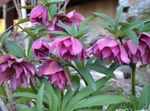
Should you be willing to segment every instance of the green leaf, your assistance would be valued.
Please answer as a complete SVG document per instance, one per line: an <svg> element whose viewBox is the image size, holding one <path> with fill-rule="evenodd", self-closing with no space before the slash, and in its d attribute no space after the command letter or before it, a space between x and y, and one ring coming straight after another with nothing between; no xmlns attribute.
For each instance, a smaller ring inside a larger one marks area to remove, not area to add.
<svg viewBox="0 0 150 111"><path fill-rule="evenodd" d="M108 23L112 26L114 26L114 22L113 22L112 18L105 14L101 13L91 13L102 19Z"/></svg>
<svg viewBox="0 0 150 111"><path fill-rule="evenodd" d="M65 30L69 35L73 35L70 27L65 24L61 21L59 21L60 24Z"/></svg>
<svg viewBox="0 0 150 111"><path fill-rule="evenodd" d="M3 85L0 85L0 95L3 97L7 98L7 93Z"/></svg>
<svg viewBox="0 0 150 111"><path fill-rule="evenodd" d="M10 41L6 41L6 47L9 53L10 53L16 56L17 57L22 58L20 57L25 57L25 52L23 48L19 45L14 42Z"/></svg>
<svg viewBox="0 0 150 111"><path fill-rule="evenodd" d="M48 6L48 9L50 20L53 20L54 17L57 13L57 5L50 5L52 6Z"/></svg>
<svg viewBox="0 0 150 111"><path fill-rule="evenodd" d="M62 36L66 36L69 35L65 32L59 31L55 31L49 32L51 31L46 31L41 33L48 34L57 35Z"/></svg>
<svg viewBox="0 0 150 111"><path fill-rule="evenodd" d="M79 71L81 75L83 78L93 90L96 90L96 85L94 80L89 70L87 70L89 69L85 67L83 68L79 68Z"/></svg>
<svg viewBox="0 0 150 111"><path fill-rule="evenodd" d="M7 31L6 31L0 35L0 47L2 48L5 43L6 40L9 36L11 34L11 30Z"/></svg>
<svg viewBox="0 0 150 111"><path fill-rule="evenodd" d="M81 32L87 24L91 21L97 17L94 15L93 15L87 18L82 22L81 21L80 27Z"/></svg>
<svg viewBox="0 0 150 111"><path fill-rule="evenodd" d="M29 108L27 105L21 104L17 104L15 105L18 111L36 111L35 107L30 108L32 107Z"/></svg>
<svg viewBox="0 0 150 111"><path fill-rule="evenodd" d="M44 89L44 84L42 84L38 92L36 99L36 111L44 111L42 110L43 108L43 103L42 105L43 101Z"/></svg>
<svg viewBox="0 0 150 111"><path fill-rule="evenodd" d="M140 96L139 100L140 104L140 108L144 108L148 109L148 108L150 104L150 85L145 85Z"/></svg>
<svg viewBox="0 0 150 111"><path fill-rule="evenodd" d="M127 32L134 29L139 27L141 25L145 23L150 21L150 19L146 19L142 20L138 20L131 23L127 24L122 27L121 27L120 31L125 33L126 32Z"/></svg>
<svg viewBox="0 0 150 111"><path fill-rule="evenodd" d="M18 97L16 98L20 97L27 98L34 99L38 96L37 95L29 92L17 92L13 94L13 97Z"/></svg>
<svg viewBox="0 0 150 111"><path fill-rule="evenodd" d="M67 91L63 97L61 108L61 111L64 111L65 110L65 106L67 106L69 102L78 89L80 84L80 81L78 77L74 75L75 76L71 76L71 80L73 84L74 91L71 91L70 87L67 88Z"/></svg>
<svg viewBox="0 0 150 111"><path fill-rule="evenodd" d="M139 102L137 97L135 96L131 96L130 100L132 105L135 111L136 110L140 110L139 107Z"/></svg>
<svg viewBox="0 0 150 111"><path fill-rule="evenodd" d="M48 98L51 98L51 101L49 101L49 106L50 104L51 111L57 111L59 106L60 106L57 96L55 92L55 91L51 85L52 84L48 81L44 81L45 86L45 90L50 97Z"/></svg>
<svg viewBox="0 0 150 111"><path fill-rule="evenodd" d="M36 34L33 33L35 32L33 32L28 28L24 28L19 25L17 26L20 28L25 32L34 40L36 40L37 36L36 38Z"/></svg>
<svg viewBox="0 0 150 111"><path fill-rule="evenodd" d="M150 22L144 24L144 29L143 27L142 32L150 32Z"/></svg>
<svg viewBox="0 0 150 111"><path fill-rule="evenodd" d="M84 99L77 104L75 108L76 109L90 107L99 106L104 105L115 104L123 102L127 102L128 101L125 97L121 96L113 95L99 95L101 96L96 96L90 97L86 99Z"/></svg>
<svg viewBox="0 0 150 111"><path fill-rule="evenodd" d="M88 86L86 87L79 92L75 94L77 95L74 95L72 99L71 98L70 103L69 101L65 108L65 111L72 111L77 104L84 98L95 92L90 86ZM107 81L111 78L105 77L102 78L96 81L96 90L103 86L103 85L107 83Z"/></svg>
<svg viewBox="0 0 150 111"><path fill-rule="evenodd" d="M66 0L59 0L55 1L51 1L45 4L47 6L55 5L56 4L62 3Z"/></svg>
<svg viewBox="0 0 150 111"><path fill-rule="evenodd" d="M114 25L115 29L115 33L116 32L118 31L118 27L120 20L123 10L123 7L122 6L118 8L116 16L114 21L115 23L115 27Z"/></svg>
<svg viewBox="0 0 150 111"><path fill-rule="evenodd" d="M125 33L125 36L130 39L134 41L133 42L137 45L139 44L139 41L137 36L135 32L133 31L129 31Z"/></svg>
<svg viewBox="0 0 150 111"><path fill-rule="evenodd" d="M29 21L31 20L29 18L25 18L20 20L14 25L18 25Z"/></svg>

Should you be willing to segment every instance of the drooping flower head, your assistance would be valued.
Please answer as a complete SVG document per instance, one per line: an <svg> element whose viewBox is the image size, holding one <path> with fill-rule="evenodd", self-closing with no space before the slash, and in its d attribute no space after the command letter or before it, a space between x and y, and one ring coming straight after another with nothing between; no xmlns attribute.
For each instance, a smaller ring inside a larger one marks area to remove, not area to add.
<svg viewBox="0 0 150 111"><path fill-rule="evenodd" d="M79 13L74 10L75 11L72 11L65 15L63 14L57 14L54 19L53 22L53 24L55 28L55 30L62 31L64 30L62 26L59 22L60 21L66 25L71 26L74 24L75 24L79 27L80 24L83 20L84 22L84 17Z"/></svg>
<svg viewBox="0 0 150 111"><path fill-rule="evenodd" d="M68 61L76 59L78 57L82 59L81 57L85 57L85 54L83 46L81 42L77 39L73 37L67 37L65 38L60 38L53 41L50 47L52 49L53 49L57 56L64 60Z"/></svg>
<svg viewBox="0 0 150 111"><path fill-rule="evenodd" d="M21 58L22 59L15 58L14 56L10 55L4 55L0 57L0 84L3 84L10 80L13 88L16 89L18 87L22 86L27 87L29 84L31 79L35 79L34 78L36 72L36 69L34 65L31 63L27 61L25 61Z"/></svg>
<svg viewBox="0 0 150 111"><path fill-rule="evenodd" d="M127 51L130 59L131 59L133 63L136 63L140 61L144 64L146 64L150 63L150 34L146 33L143 33L139 35L139 44L137 45L131 40L127 40L124 44Z"/></svg>
<svg viewBox="0 0 150 111"><path fill-rule="evenodd" d="M51 59L47 61L39 68L39 75L42 76L47 76L53 85L57 86L58 87L62 90L66 90L65 89L68 82L72 89L72 85L71 82L67 73L61 65L56 61L52 59Z"/></svg>
<svg viewBox="0 0 150 111"><path fill-rule="evenodd" d="M47 22L48 18L48 12L47 8L41 5L38 5L32 9L30 15L30 19L32 23L38 23L36 22L40 23L44 23L43 24Z"/></svg>
<svg viewBox="0 0 150 111"><path fill-rule="evenodd" d="M91 50L92 54L100 58L101 59L108 59L110 62L115 61L120 62L118 63L129 64L130 62L130 61L128 57L127 53L123 46L116 40L112 38L104 37L106 38L99 39L91 48Z"/></svg>
<svg viewBox="0 0 150 111"><path fill-rule="evenodd" d="M43 40L37 39L39 40L37 40L33 42L33 47L32 45L34 55L39 59L41 59L41 58L46 56L50 53L50 49L48 44Z"/></svg>

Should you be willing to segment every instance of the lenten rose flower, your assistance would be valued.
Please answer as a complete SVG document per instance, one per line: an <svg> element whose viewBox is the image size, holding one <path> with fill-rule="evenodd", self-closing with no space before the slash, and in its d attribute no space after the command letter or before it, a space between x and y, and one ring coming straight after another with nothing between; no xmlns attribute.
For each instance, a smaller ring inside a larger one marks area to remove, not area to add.
<svg viewBox="0 0 150 111"><path fill-rule="evenodd" d="M37 40L33 42L33 47L32 45L34 55L39 59L41 59L41 58L46 56L50 53L50 49L48 44L43 40L37 39L39 40Z"/></svg>
<svg viewBox="0 0 150 111"><path fill-rule="evenodd" d="M100 58L101 59L108 59L111 63L113 60L118 62L121 63L129 64L130 62L129 58L128 57L127 53L124 47L116 40L112 38L104 37L106 38L99 39L91 48L92 51L91 51L93 55L94 55Z"/></svg>
<svg viewBox="0 0 150 111"><path fill-rule="evenodd" d="M59 22L60 21L64 23L66 25L70 26L74 24L75 24L79 27L81 22L84 21L84 17L79 13L74 10L75 11L72 11L65 15L63 14L58 14L54 17L53 24L55 28L55 30L62 31L64 30L62 26Z"/></svg>
<svg viewBox="0 0 150 111"><path fill-rule="evenodd" d="M68 82L70 86L72 89L72 84L67 73L61 65L56 61L52 59L50 59L46 61L39 69L39 75L42 76L47 76L53 85L58 87L62 90L66 90L65 89Z"/></svg>
<svg viewBox="0 0 150 111"><path fill-rule="evenodd" d="M47 8L41 5L38 5L32 9L30 14L28 15L30 15L30 19L32 23L38 23L36 22L40 23L44 23L43 24L47 22L48 18L48 12Z"/></svg>
<svg viewBox="0 0 150 111"><path fill-rule="evenodd" d="M50 47L53 51L54 49L54 54L55 52L57 56L64 60L69 61L76 59L78 56L80 59L84 59L81 57L86 57L85 54L83 46L81 42L77 39L73 37L68 37L64 38L60 38L53 41Z"/></svg>
<svg viewBox="0 0 150 111"><path fill-rule="evenodd" d="M0 84L3 84L10 80L12 85L13 89L17 89L15 88L22 86L27 87L29 84L31 79L35 79L34 78L36 71L36 69L34 65L33 64L29 62L24 60L21 57L20 59L15 57L11 55L4 55L0 57Z"/></svg>
<svg viewBox="0 0 150 111"><path fill-rule="evenodd" d="M124 45L128 53L129 57L133 63L136 63L140 61L144 64L149 64L150 62L150 34L146 33L143 33L139 35L139 44L137 45L131 40L126 40L126 43L125 41Z"/></svg>
<svg viewBox="0 0 150 111"><path fill-rule="evenodd" d="M141 56L141 62L144 64L149 64L150 62L150 33L143 33L139 35L139 45L138 49L140 50Z"/></svg>

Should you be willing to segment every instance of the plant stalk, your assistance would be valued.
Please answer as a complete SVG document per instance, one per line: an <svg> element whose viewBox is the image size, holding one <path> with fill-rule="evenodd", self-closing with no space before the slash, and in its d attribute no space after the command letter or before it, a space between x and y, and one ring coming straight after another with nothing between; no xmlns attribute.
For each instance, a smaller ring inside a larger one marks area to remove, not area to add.
<svg viewBox="0 0 150 111"><path fill-rule="evenodd" d="M136 94L136 87L135 89L136 82L135 78L136 74L136 64L135 63L131 63L130 66L132 70L131 80L132 86L132 95L135 96Z"/></svg>

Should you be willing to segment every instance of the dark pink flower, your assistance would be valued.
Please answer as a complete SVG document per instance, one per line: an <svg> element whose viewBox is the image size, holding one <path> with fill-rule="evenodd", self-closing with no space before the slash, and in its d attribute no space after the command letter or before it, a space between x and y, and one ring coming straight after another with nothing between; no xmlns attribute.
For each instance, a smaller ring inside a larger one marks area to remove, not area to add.
<svg viewBox="0 0 150 111"><path fill-rule="evenodd" d="M44 41L39 39L33 42L33 47L32 45L34 55L39 59L42 59L40 58L47 56L50 52L50 50L49 45Z"/></svg>
<svg viewBox="0 0 150 111"><path fill-rule="evenodd" d="M83 21L84 21L85 18L83 17L84 16L74 10L70 12L66 15L69 19L71 19L72 22L77 24L78 25Z"/></svg>
<svg viewBox="0 0 150 111"><path fill-rule="evenodd" d="M5 83L9 80L10 80L13 88L16 89L18 87L22 86L27 87L29 84L31 79L33 79L36 72L36 68L35 67L32 63L25 61L21 58L22 59L15 58L14 56L10 55L5 55L0 57L0 84L4 84Z"/></svg>
<svg viewBox="0 0 150 111"><path fill-rule="evenodd" d="M51 47L52 51L53 49L54 51L58 57L62 58L61 59L69 61L72 60L76 59L77 57L81 58L79 57L85 57L85 54L82 43L77 39L73 37L68 37L64 38L60 38L53 41L50 47Z"/></svg>
<svg viewBox="0 0 150 111"><path fill-rule="evenodd" d="M99 40L93 45L91 49L93 54L94 55L100 58L101 59L109 59L110 62L113 61L113 60L118 62L121 63L129 64L130 62L129 58L128 57L127 53L123 46L116 40L112 38L108 38L107 37L103 38Z"/></svg>
<svg viewBox="0 0 150 111"><path fill-rule="evenodd" d="M65 89L68 82L72 89L72 85L71 82L67 73L64 69L57 61L51 59L47 61L39 68L39 75L42 76L47 76L51 82L53 84L58 87L62 90L66 90Z"/></svg>
<svg viewBox="0 0 150 111"><path fill-rule="evenodd" d="M72 26L70 25L75 24L79 27L80 24L83 20L84 22L84 17L79 13L74 10L75 11L72 11L65 15L61 14L57 14L54 19L53 22L53 24L55 28L55 30L62 31L64 30L62 26L59 22L60 21L64 23L65 25Z"/></svg>
<svg viewBox="0 0 150 111"><path fill-rule="evenodd" d="M144 64L149 64L150 62L150 33L143 33L139 35L139 47L138 48L140 52L141 56L141 62Z"/></svg>
<svg viewBox="0 0 150 111"><path fill-rule="evenodd" d="M48 12L47 8L41 5L38 5L32 9L30 15L30 19L32 23L37 23L35 22L42 23L46 23L48 19Z"/></svg>
<svg viewBox="0 0 150 111"><path fill-rule="evenodd" d="M136 46L132 40L127 40L125 43L125 47L128 53L129 57L132 61L132 62L137 63L139 61L140 61L144 64L146 64L150 63L150 34L146 33L143 33L139 35L139 44L137 45Z"/></svg>

